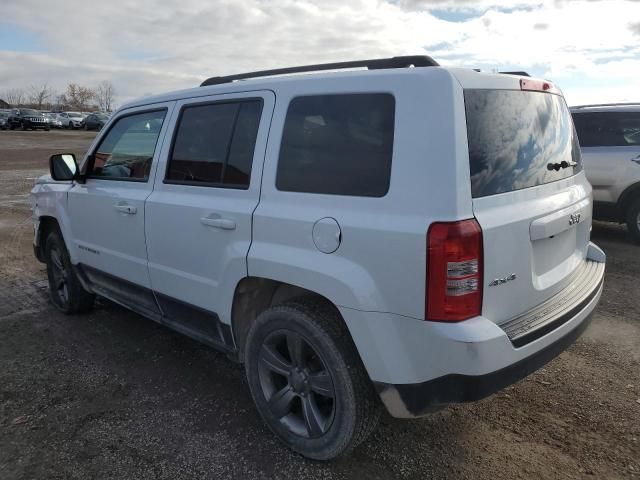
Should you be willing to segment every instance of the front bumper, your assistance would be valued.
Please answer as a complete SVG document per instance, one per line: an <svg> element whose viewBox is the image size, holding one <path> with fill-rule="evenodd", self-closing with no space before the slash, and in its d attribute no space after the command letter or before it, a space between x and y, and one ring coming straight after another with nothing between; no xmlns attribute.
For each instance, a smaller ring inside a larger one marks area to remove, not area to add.
<svg viewBox="0 0 640 480"><path fill-rule="evenodd" d="M26 120L22 122L26 129L27 128L37 129L39 128L44 129L48 129L50 128L50 124L46 122L42 121L36 121Z"/></svg>
<svg viewBox="0 0 640 480"><path fill-rule="evenodd" d="M547 302L511 322L511 326L497 325L487 318L479 317L454 324L410 320L405 317L393 320L389 329L389 316L386 322L374 320L366 323L346 314L345 319L368 372L384 404L391 415L400 418L414 418L438 409L447 404L479 400L529 375L559 354L578 338L587 327L602 293L605 255L599 248L591 243L586 263L591 267L587 283L582 276L553 298L555 302ZM377 349L371 349L373 341Z"/></svg>

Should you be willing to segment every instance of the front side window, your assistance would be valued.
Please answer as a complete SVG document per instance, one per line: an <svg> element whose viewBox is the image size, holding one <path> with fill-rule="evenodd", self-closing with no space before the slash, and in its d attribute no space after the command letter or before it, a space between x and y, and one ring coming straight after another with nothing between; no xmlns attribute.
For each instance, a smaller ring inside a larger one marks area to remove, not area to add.
<svg viewBox="0 0 640 480"><path fill-rule="evenodd" d="M611 146L621 146L640 145L640 112L574 112L573 117L579 139L580 145L584 147Z"/></svg>
<svg viewBox="0 0 640 480"><path fill-rule="evenodd" d="M249 185L254 152L262 105L259 99L239 102L218 103L188 106L183 109L179 122L169 162L166 178L166 182L195 185L204 185L247 189Z"/></svg>
<svg viewBox="0 0 640 480"><path fill-rule="evenodd" d="M135 180L144 181L148 179L156 146L166 112L166 109L130 115L118 119L102 140L93 155L93 161L90 169L87 173L89 177L120 180Z"/></svg>
<svg viewBox="0 0 640 480"><path fill-rule="evenodd" d="M394 132L395 98L390 94L381 93L306 96L294 98L289 105L283 132L277 171L276 185L279 190L297 192L373 197L382 197L388 192L390 180Z"/></svg>

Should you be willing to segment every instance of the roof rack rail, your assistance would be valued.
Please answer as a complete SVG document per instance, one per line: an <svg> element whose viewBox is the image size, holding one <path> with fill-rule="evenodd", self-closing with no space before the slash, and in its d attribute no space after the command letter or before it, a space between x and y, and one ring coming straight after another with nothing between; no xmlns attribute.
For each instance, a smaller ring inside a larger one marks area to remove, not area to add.
<svg viewBox="0 0 640 480"><path fill-rule="evenodd" d="M503 74L523 76L530 77L530 75L528 72L522 71L501 71L497 73Z"/></svg>
<svg viewBox="0 0 640 480"><path fill-rule="evenodd" d="M439 66L439 64L429 56L423 55L418 55L414 56L402 56L387 58L320 64L259 71L226 76L211 77L202 82L201 86L205 86L222 84L244 79L272 76L285 74L344 69L355 68L366 68L370 70L377 69L388 69L413 67L422 67Z"/></svg>
<svg viewBox="0 0 640 480"><path fill-rule="evenodd" d="M640 106L640 102L622 102L620 103L613 103L591 104L571 106L569 107L571 108L579 109L582 108L598 107L621 106Z"/></svg>

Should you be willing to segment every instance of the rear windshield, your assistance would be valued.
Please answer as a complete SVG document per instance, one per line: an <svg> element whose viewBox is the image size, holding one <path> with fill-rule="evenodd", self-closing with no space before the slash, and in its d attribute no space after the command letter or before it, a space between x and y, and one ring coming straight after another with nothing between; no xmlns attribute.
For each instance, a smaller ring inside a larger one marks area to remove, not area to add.
<svg viewBox="0 0 640 480"><path fill-rule="evenodd" d="M581 170L581 159L578 141L569 111L563 98L557 95L540 92L528 92L508 90L491 90L469 89L464 92L467 124L472 196L476 198L537 186L570 177Z"/></svg>

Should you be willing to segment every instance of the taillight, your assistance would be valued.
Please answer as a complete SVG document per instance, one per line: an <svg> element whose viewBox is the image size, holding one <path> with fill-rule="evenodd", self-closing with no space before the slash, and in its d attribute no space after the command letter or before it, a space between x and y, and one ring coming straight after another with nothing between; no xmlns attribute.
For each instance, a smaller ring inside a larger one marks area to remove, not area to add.
<svg viewBox="0 0 640 480"><path fill-rule="evenodd" d="M427 271L426 320L456 322L480 315L482 302L483 263L482 250L482 229L474 218L462 221L433 223L428 230L427 239Z"/></svg>

